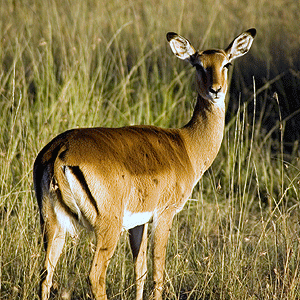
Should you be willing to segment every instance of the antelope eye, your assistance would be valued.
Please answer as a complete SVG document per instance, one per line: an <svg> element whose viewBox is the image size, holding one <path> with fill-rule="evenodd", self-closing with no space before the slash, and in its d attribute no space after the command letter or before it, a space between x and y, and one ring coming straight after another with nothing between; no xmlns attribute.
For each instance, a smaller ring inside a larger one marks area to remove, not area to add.
<svg viewBox="0 0 300 300"><path fill-rule="evenodd" d="M228 68L233 64L230 63L228 63L224 65L224 68L230 69Z"/></svg>

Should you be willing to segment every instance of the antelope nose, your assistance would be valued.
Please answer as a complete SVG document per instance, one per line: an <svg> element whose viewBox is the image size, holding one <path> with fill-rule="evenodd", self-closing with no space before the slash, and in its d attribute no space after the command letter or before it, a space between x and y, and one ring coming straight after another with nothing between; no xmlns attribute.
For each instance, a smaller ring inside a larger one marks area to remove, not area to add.
<svg viewBox="0 0 300 300"><path fill-rule="evenodd" d="M217 95L221 90L221 85L220 87L216 89L212 87L209 88L209 91L214 94Z"/></svg>

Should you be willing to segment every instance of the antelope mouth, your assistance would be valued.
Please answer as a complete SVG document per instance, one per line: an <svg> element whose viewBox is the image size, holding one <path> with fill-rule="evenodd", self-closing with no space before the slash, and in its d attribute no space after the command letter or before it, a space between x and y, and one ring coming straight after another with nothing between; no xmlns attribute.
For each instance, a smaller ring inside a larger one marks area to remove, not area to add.
<svg viewBox="0 0 300 300"><path fill-rule="evenodd" d="M225 100L225 93L219 92L221 93L216 94L210 93L209 94L207 98L209 100L213 103L220 102L226 101Z"/></svg>

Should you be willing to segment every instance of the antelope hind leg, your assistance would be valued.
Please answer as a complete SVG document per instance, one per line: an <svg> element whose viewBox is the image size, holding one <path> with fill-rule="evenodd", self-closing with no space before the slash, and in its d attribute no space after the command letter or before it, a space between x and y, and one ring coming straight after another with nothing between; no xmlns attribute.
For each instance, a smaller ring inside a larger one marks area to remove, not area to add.
<svg viewBox="0 0 300 300"><path fill-rule="evenodd" d="M165 265L166 249L169 235L170 231L172 225L173 215L169 213L161 215L157 221L157 224L154 232L153 251L153 268L154 290L154 300L160 300L162 299L164 279L164 271Z"/></svg>
<svg viewBox="0 0 300 300"><path fill-rule="evenodd" d="M93 294L96 300L107 300L106 289L106 271L119 239L121 228L113 226L108 225L105 229L101 228L101 230L95 231L97 241L96 250L92 264L90 275L90 281Z"/></svg>
<svg viewBox="0 0 300 300"><path fill-rule="evenodd" d="M42 273L41 286L40 296L42 300L48 300L50 295L50 290L52 286L52 281L54 270L63 248L65 240L65 232L60 226L57 221L51 224L46 221L45 226L45 232L46 252L46 256L45 260L44 269Z"/></svg>

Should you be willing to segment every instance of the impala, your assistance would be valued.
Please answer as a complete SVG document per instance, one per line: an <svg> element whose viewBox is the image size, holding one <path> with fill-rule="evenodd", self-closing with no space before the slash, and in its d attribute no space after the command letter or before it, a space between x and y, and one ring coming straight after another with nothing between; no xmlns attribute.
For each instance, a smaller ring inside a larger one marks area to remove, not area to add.
<svg viewBox="0 0 300 300"><path fill-rule="evenodd" d="M45 300L49 298L54 270L63 248L66 232L76 235L78 224L94 231L96 239L96 249L89 276L93 294L97 300L107 299L105 285L107 268L116 246L122 230L129 230L129 237L135 263L136 283L136 299L142 299L144 282L147 272L146 254L147 246L147 223L153 219L153 261L154 299L162 299L166 246L174 215L182 209L197 182L212 163L218 153L223 137L225 110L225 97L227 90L227 70L233 59L248 53L256 33L256 29L249 29L235 38L225 50L216 50L196 51L187 39L173 32L167 33L167 39L174 54L181 59L189 61L196 70L197 102L191 119L184 127L177 129L165 129L153 126L131 126L119 128L85 128L69 130L57 136L40 151L34 163L34 186L39 207L46 254L41 283L41 299Z"/></svg>

